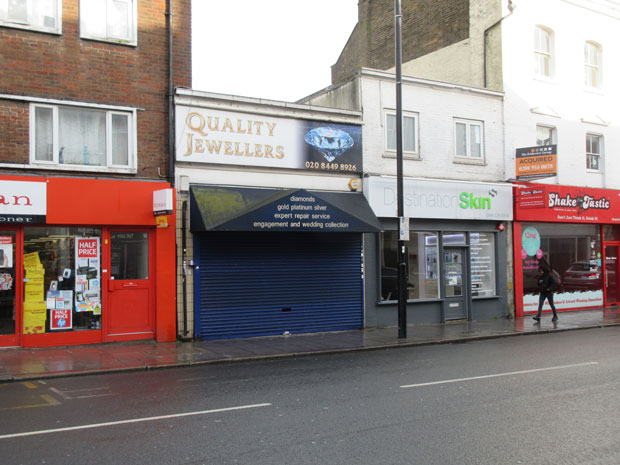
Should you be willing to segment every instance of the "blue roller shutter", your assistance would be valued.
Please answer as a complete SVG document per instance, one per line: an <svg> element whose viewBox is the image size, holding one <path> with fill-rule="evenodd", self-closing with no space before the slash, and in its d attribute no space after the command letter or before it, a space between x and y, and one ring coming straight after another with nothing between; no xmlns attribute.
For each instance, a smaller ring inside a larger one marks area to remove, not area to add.
<svg viewBox="0 0 620 465"><path fill-rule="evenodd" d="M200 261L196 279L198 283L196 310L197 331L202 339L232 338L282 334L287 331L294 333L355 329L362 328L362 235L358 233L276 233L211 232L196 235L198 254Z"/></svg>

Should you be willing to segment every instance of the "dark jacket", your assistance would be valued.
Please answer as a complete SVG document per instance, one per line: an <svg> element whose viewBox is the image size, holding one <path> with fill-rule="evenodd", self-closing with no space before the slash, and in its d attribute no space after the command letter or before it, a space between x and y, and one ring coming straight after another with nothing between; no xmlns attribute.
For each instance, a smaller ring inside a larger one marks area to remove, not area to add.
<svg viewBox="0 0 620 465"><path fill-rule="evenodd" d="M546 272L538 276L537 284L541 293L552 293L555 289L557 284L555 280L550 273Z"/></svg>

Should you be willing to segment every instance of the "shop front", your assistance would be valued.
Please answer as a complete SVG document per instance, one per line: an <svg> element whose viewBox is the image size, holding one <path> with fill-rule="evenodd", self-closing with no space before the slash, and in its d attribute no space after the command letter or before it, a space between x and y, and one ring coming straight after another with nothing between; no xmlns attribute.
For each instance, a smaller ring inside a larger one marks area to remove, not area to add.
<svg viewBox="0 0 620 465"><path fill-rule="evenodd" d="M172 192L168 183L74 178L1 176L0 185L0 347L20 346L33 347L84 344L139 339L174 340L176 336L174 295L175 291L175 243ZM170 199L160 216L159 227L154 214L154 207L161 192L167 192Z"/></svg>
<svg viewBox="0 0 620 465"><path fill-rule="evenodd" d="M538 307L538 290L536 284L537 268L542 266L552 269L560 282L555 292L554 301L557 310L573 310L618 305L619 301L620 278L618 260L618 252L620 248L620 191L607 189L539 184L519 184L514 187L515 201L514 244L516 310L517 316L535 313ZM543 311L551 310L546 301Z"/></svg>
<svg viewBox="0 0 620 465"><path fill-rule="evenodd" d="M407 309L408 323L441 323L452 320L475 320L506 316L507 289L506 262L507 252L505 232L506 222L512 221L512 191L509 185L501 184L413 179L403 181L405 214L408 219L408 239L405 232L407 283ZM367 241L365 252L367 259L366 297L367 301L367 325L388 326L396 324L397 284L399 225L397 214L397 199L396 178L385 176L371 176L364 179L364 191L374 212L381 220L383 232L377 235L375 241Z"/></svg>
<svg viewBox="0 0 620 465"><path fill-rule="evenodd" d="M194 239L195 338L215 339L355 329L362 329L364 322L363 279L363 232L379 232L380 225L361 193L314 191L302 189L279 189L193 185L190 189L190 228Z"/></svg>

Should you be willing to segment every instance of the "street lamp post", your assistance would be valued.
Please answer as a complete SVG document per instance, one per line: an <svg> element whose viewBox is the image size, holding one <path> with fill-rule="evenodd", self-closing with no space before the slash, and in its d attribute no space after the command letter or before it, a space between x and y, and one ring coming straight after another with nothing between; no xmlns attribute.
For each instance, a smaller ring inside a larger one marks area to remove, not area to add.
<svg viewBox="0 0 620 465"><path fill-rule="evenodd" d="M395 56L396 78L396 138L397 160L397 195L399 226L398 257L398 338L407 338L407 305L405 240L407 240L409 231L408 222L404 217L403 172L403 148L402 125L402 36L401 29L402 23L401 4L401 0L395 0Z"/></svg>

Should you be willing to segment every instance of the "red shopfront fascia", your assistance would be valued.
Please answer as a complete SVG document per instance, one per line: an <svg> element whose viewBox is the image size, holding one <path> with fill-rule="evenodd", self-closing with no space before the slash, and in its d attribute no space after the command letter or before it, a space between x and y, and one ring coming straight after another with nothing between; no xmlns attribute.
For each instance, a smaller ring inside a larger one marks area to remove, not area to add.
<svg viewBox="0 0 620 465"><path fill-rule="evenodd" d="M524 316L523 300L517 296L523 296L522 229L522 222L539 222L607 225L605 224L620 224L620 190L583 187L525 183L516 183L513 188L514 202L514 213L513 232L514 238L515 292L516 316ZM584 306L570 309L575 310L594 307ZM603 253L603 264L602 268L605 269L605 257ZM603 241L601 249L606 249Z"/></svg>
<svg viewBox="0 0 620 465"><path fill-rule="evenodd" d="M175 212L167 216L168 227L157 227L156 218L153 213L153 191L170 188L170 184L160 182L51 177L0 176L0 187L3 181L15 181L46 184L46 211L45 222L31 226L96 227L101 228L101 328L81 331L35 334L23 334L24 273L24 228L30 227L23 222L3 222L0 228L5 231L16 230L15 247L15 293L15 335L0 335L0 346L37 347L84 344L141 339L155 339L159 342L175 341L176 334ZM148 239L149 285L145 286L139 282L110 280L111 252L111 236L125 231L145 232ZM140 311L148 321L142 322L139 331L135 331L112 328L110 306L121 298L123 285L140 293L141 298L149 303Z"/></svg>

